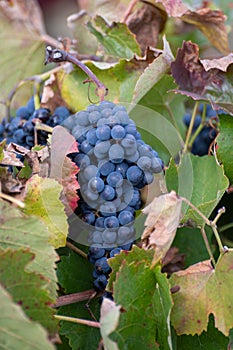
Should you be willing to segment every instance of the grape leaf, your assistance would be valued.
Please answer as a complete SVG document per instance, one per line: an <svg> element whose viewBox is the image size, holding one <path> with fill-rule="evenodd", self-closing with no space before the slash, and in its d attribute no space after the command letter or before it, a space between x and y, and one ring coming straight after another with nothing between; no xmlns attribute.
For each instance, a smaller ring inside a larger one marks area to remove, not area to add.
<svg viewBox="0 0 233 350"><path fill-rule="evenodd" d="M0 100L4 100L11 90L14 85L24 79L42 71L44 63L44 47L42 34L44 34L43 22L41 21L40 9L36 1L31 0L30 3L15 1L12 5L5 1L0 1L0 22L1 44L0 71L0 81L1 87L0 96ZM16 97L16 99L22 106L22 96L20 92ZM28 95L24 99L26 103L26 100L29 96ZM25 90L23 94L27 94Z"/></svg>
<svg viewBox="0 0 233 350"><path fill-rule="evenodd" d="M106 54L116 57L121 58L131 59L136 54L140 56L141 52L140 53L140 48L136 40L134 35L130 32L126 24L122 23L118 23L114 22L110 25L100 16L96 16L95 18L87 23L87 27L92 34L96 36L97 40L102 44L105 50Z"/></svg>
<svg viewBox="0 0 233 350"><path fill-rule="evenodd" d="M115 304L113 300L112 302L110 299L104 298L102 303L101 306L100 329L103 340L104 345L106 349L107 350L118 350L118 348L117 344L110 339L109 336L116 328L118 324L120 315L120 310L121 306Z"/></svg>
<svg viewBox="0 0 233 350"><path fill-rule="evenodd" d="M57 323L53 317L55 311L49 306L54 301L48 294L48 293L44 288L46 281L44 277L33 272L28 272L24 270L35 257L29 250L13 250L7 249L6 251L0 250L0 258L1 262L0 273L0 280L2 285L11 295L15 303L20 305L25 313L31 320L39 322L44 328L46 328L51 335L55 335L57 332Z"/></svg>
<svg viewBox="0 0 233 350"><path fill-rule="evenodd" d="M41 325L28 319L22 311L19 305L17 305L13 302L11 297L4 288L0 284L0 303L1 307L0 326L1 331L0 334L0 349L20 349L29 350L33 349L38 350L55 350L55 347L49 342L47 338L47 334Z"/></svg>
<svg viewBox="0 0 233 350"><path fill-rule="evenodd" d="M49 233L45 225L37 217L29 217L20 212L18 209L14 208L7 203L0 201L0 247L3 249L9 248L14 249L19 249L23 248L28 249L35 254L35 259L28 265L27 270L32 272L36 272L44 276L47 282L46 287L54 301L56 296L57 281L56 274L54 269L57 258L57 255L53 247L48 243Z"/></svg>
<svg viewBox="0 0 233 350"><path fill-rule="evenodd" d="M197 335L192 336L190 335L185 335L177 336L176 344L176 348L179 350L185 350L190 349L201 350L205 349L206 350L220 350L227 349L231 350L227 347L228 343L228 338L226 337L219 331L214 327L214 320L213 315L210 315L207 329L206 333L204 330L199 336Z"/></svg>
<svg viewBox="0 0 233 350"><path fill-rule="evenodd" d="M64 211L64 207L60 200L60 195L62 190L62 186L56 181L52 179L46 178L42 178L37 175L35 175L29 179L26 185L26 191L25 204L26 206L24 210L26 214L34 215L40 218L47 226L50 233L50 241L52 245L56 248L66 245L66 237L68 233L68 229L67 218Z"/></svg>
<svg viewBox="0 0 233 350"><path fill-rule="evenodd" d="M51 160L50 177L55 179L62 184L63 188L61 199L65 207L67 215L73 213L77 206L78 199L77 190L79 187L76 176L79 170L75 163L72 162L70 158L67 157L67 154L74 152L78 152L76 140L74 138L66 129L60 126L58 126L53 129L51 144Z"/></svg>
<svg viewBox="0 0 233 350"><path fill-rule="evenodd" d="M79 0L79 5L82 10L86 10L89 13L97 13L108 20L110 22L116 21L117 22L121 20L125 13L127 9L129 1L127 0L111 0L105 1L101 0L97 0L93 2L88 1L84 0Z"/></svg>
<svg viewBox="0 0 233 350"><path fill-rule="evenodd" d="M92 275L93 267L89 262L82 257L72 252L67 256L61 256L61 260L57 266L57 274L59 283L66 292L67 293L74 293L92 289L93 285L93 279ZM97 349L100 338L100 333L99 329L93 327L89 327L68 322L62 321L61 322L60 334L63 335L69 339L69 343L72 349L93 350ZM88 310L85 306L87 302L80 302L75 304L59 307L58 314L67 316L93 320ZM99 303L97 298L90 301L89 306L98 321L99 313Z"/></svg>
<svg viewBox="0 0 233 350"><path fill-rule="evenodd" d="M119 325L114 333L110 338L117 342L119 349L143 349L147 348L154 349L172 349L171 341L169 317L172 304L168 281L165 275L160 273L160 266L151 269L151 254L135 247L134 249L126 254L121 253L114 258L110 259L110 264L115 273L116 279L113 285L113 293L114 299L117 305L121 305L124 311L121 313ZM119 256L126 256L119 266ZM116 266L116 271L114 271L114 266Z"/></svg>
<svg viewBox="0 0 233 350"><path fill-rule="evenodd" d="M221 108L233 114L233 100L231 94L226 92L232 90L233 82L232 73L233 65L229 65L227 72L222 71L217 68L205 70L204 66L199 58L199 46L189 41L187 42L183 42L182 48L178 49L177 55L175 61L171 63L171 72L176 82L179 86L179 90L176 91L191 97L195 100L206 100L211 102L216 110L217 109ZM223 67L226 66L224 62Z"/></svg>
<svg viewBox="0 0 233 350"><path fill-rule="evenodd" d="M174 58L170 48L169 44L165 38L166 37L163 38L164 46L162 53L150 64L148 66L141 75L138 80L135 87L133 100L132 102L136 104L137 103L141 100L143 96L147 94L150 89L165 75L170 68L170 65Z"/></svg>
<svg viewBox="0 0 233 350"><path fill-rule="evenodd" d="M220 122L220 132L217 138L217 143L218 147L217 149L217 153L219 160L223 163L224 171L227 177L228 177L231 184L233 183L233 153L232 149L233 135L233 121L232 116L222 115L219 116Z"/></svg>
<svg viewBox="0 0 233 350"><path fill-rule="evenodd" d="M174 188L178 189L178 195L186 198L208 218L220 200L228 186L228 178L224 175L222 166L217 163L214 157L205 156L201 157L195 156L191 154L185 154L181 159L180 165L178 167L175 163L171 163L168 170L169 176L166 175L166 184L169 191L173 190ZM202 225L203 219L196 213L194 209L188 208L187 204L183 202L182 211L183 216L182 221L186 221L190 219L199 225Z"/></svg>
<svg viewBox="0 0 233 350"><path fill-rule="evenodd" d="M174 17L178 17L184 14L188 9L186 5L180 0L167 0L163 1L159 0L152 1L156 3L162 3L162 5L166 11L169 16Z"/></svg>
<svg viewBox="0 0 233 350"><path fill-rule="evenodd" d="M143 245L144 249L148 249L152 248L154 251L154 255L152 265L156 264L160 259L162 259L170 247L175 236L177 228L179 224L181 215L181 210L182 200L178 197L174 191L155 198L149 205L142 210L144 214L148 214L145 223L146 228L145 228L141 238L142 238Z"/></svg>
<svg viewBox="0 0 233 350"><path fill-rule="evenodd" d="M171 321L178 334L201 334L201 332L207 330L208 318L211 313L214 315L216 328L227 336L230 330L233 326L233 314L232 310L233 300L232 292L233 284L233 250L228 250L223 256L219 258L215 270L212 266L210 260L203 261L191 266L187 269L173 274L170 279L171 286L179 286L179 291L173 295L174 304L171 315Z"/></svg>
<svg viewBox="0 0 233 350"><path fill-rule="evenodd" d="M203 33L209 40L220 52L225 53L229 53L230 49L229 46L227 29L225 25L226 17L222 11L216 10L212 10L209 8L202 8L195 11L188 11L182 15L181 19L186 22L196 26L200 30L203 32ZM221 40L218 39L221 38Z"/></svg>

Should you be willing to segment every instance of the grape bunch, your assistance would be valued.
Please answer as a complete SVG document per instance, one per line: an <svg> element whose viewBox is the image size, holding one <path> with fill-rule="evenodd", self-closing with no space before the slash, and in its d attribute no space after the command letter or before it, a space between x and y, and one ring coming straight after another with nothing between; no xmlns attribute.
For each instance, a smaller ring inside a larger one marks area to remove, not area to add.
<svg viewBox="0 0 233 350"><path fill-rule="evenodd" d="M210 123L211 118L215 119L216 120L218 115L216 111L212 109L211 105L207 105L206 108L206 125L202 128L200 132L195 139L192 146L191 152L195 155L203 156L208 154L209 150L210 147L215 138L216 138L217 134L216 128L211 126ZM197 129L201 123L202 119L201 115L203 110L203 104L200 105L200 106L194 122L192 133L194 134ZM186 113L183 118L183 122L187 127L188 129L191 119L191 113ZM222 114L223 111L218 112Z"/></svg>
<svg viewBox="0 0 233 350"><path fill-rule="evenodd" d="M134 122L130 119L124 106L107 101L103 101L98 105L89 105L85 111L81 111L66 119L62 126L68 128L77 141L79 152L72 155L72 160L76 163L80 170L77 176L80 187L80 199L77 214L89 227L88 242L90 246L88 255L89 259L95 266L93 275L94 279L94 286L97 291L103 291L106 287L109 274L111 270L107 259L114 256L122 250L130 250L135 238L135 232L134 223L136 211L142 207L141 194L140 190L154 181L154 173L160 173L163 168L163 163L156 152L142 140Z"/></svg>
<svg viewBox="0 0 233 350"><path fill-rule="evenodd" d="M0 125L0 142L5 138L7 143L13 142L26 148L29 149L35 145L35 125L36 121L41 122L49 126L54 127L61 124L70 114L69 110L65 106L61 106L57 107L53 114L48 108L40 108L35 110L34 101L33 97L31 97L26 106L22 106L17 109L15 117L11 117L9 123L5 117ZM37 130L37 143L44 146L47 142L48 133L43 130Z"/></svg>

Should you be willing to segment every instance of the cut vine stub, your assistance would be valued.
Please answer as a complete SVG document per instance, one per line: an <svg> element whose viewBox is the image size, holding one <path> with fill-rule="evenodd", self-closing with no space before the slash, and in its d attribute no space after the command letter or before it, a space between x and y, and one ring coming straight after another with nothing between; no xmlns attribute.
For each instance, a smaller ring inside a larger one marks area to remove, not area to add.
<svg viewBox="0 0 233 350"><path fill-rule="evenodd" d="M97 96L99 96L101 102L102 101L103 101L105 97L108 93L108 89L96 76L86 65L68 52L64 50L58 49L54 49L50 46L47 46L46 49L45 65L52 62L57 63L59 63L67 61L72 63L76 65L81 69L88 75L92 82L93 82L97 85L96 92Z"/></svg>

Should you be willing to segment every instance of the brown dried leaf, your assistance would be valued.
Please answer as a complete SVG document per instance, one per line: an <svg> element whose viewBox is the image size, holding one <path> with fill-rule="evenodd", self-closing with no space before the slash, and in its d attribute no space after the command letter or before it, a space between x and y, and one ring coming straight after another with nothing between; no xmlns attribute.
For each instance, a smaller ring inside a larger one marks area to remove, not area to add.
<svg viewBox="0 0 233 350"><path fill-rule="evenodd" d="M61 98L61 93L59 83L56 74L51 74L49 78L49 79L46 80L44 84L43 89L41 100L41 106L44 108L48 108L52 112L54 112L55 108L62 105L65 105L65 103L62 97Z"/></svg>
<svg viewBox="0 0 233 350"><path fill-rule="evenodd" d="M194 25L199 28L203 33L218 50L223 53L229 53L230 51L226 27L224 23L226 21L226 17L222 11L216 10L212 10L209 8L203 8L196 11L188 11L182 15L181 19L186 22Z"/></svg>
<svg viewBox="0 0 233 350"><path fill-rule="evenodd" d="M65 206L67 215L72 214L76 207L79 198L77 194L77 190L79 187L76 176L79 170L75 163L72 162L67 156L69 153L78 152L77 145L76 141L72 135L70 135L66 129L60 126L54 128L52 135L51 148L51 162L50 177L56 179L63 187L63 191L61 199Z"/></svg>
<svg viewBox="0 0 233 350"><path fill-rule="evenodd" d="M171 247L167 252L162 261L162 270L160 270L164 273L165 271L168 275L169 276L173 273L183 269L184 267L185 254L183 253L178 253L179 251L180 250L176 247Z"/></svg>
<svg viewBox="0 0 233 350"><path fill-rule="evenodd" d="M128 17L128 19L126 23L131 31L136 35L136 39L139 44L143 54L144 54L147 47L157 47L158 37L159 33L163 30L167 19L167 15L166 12L150 4L146 4Z"/></svg>
<svg viewBox="0 0 233 350"><path fill-rule="evenodd" d="M0 160L0 165L1 165L15 166L24 167L23 163L17 158L15 153L11 152L12 151L3 150L3 159Z"/></svg>
<svg viewBox="0 0 233 350"><path fill-rule="evenodd" d="M10 2L6 0L0 0L0 8L3 13L19 28L22 26L27 28L29 30L35 31L41 34L45 34L45 29L41 9L37 1L38 0L11 0Z"/></svg>
<svg viewBox="0 0 233 350"><path fill-rule="evenodd" d="M233 54L231 53L228 55L220 58L214 59L206 59L200 60L205 70L208 71L215 68L220 70L226 72L229 66L229 65L233 63Z"/></svg>
<svg viewBox="0 0 233 350"><path fill-rule="evenodd" d="M193 93L202 95L204 93L206 85L210 84L212 81L216 80L216 84L218 79L217 75L218 71L216 69L206 72L199 58L199 49L198 45L193 43L190 41L184 41L182 47L183 48L178 49L177 55L175 61L171 63L171 68L172 74L176 82L181 90L193 91Z"/></svg>
<svg viewBox="0 0 233 350"><path fill-rule="evenodd" d="M173 240L175 236L176 231L180 221L181 209L182 200L176 195L175 191L171 191L171 192L160 196L155 198L147 207L143 209L143 213L148 215L145 222L146 227L142 235L143 247L145 249L154 248L154 254L153 265L157 263L166 253L170 247Z"/></svg>
<svg viewBox="0 0 233 350"><path fill-rule="evenodd" d="M178 17L183 15L188 9L188 7L180 0L165 0L161 1L159 0L155 0L155 3L161 3L163 6L169 17Z"/></svg>

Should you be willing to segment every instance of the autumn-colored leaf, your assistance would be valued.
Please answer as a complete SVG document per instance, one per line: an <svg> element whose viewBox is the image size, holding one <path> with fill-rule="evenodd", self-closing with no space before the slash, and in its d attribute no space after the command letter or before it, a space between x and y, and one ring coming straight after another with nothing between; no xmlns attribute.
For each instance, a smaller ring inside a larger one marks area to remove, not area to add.
<svg viewBox="0 0 233 350"><path fill-rule="evenodd" d="M184 14L188 9L188 7L180 0L162 0L164 1L158 0L153 1L157 4L157 3L162 4L168 15L168 16L173 17L178 17Z"/></svg>
<svg viewBox="0 0 233 350"><path fill-rule="evenodd" d="M109 335L114 331L115 331L119 323L120 311L121 306L120 305L116 305L114 301L110 300L111 299L104 298L101 306L101 310L100 323L101 329L100 329L104 344L107 350L117 350L119 349L116 343L109 338Z"/></svg>
<svg viewBox="0 0 233 350"><path fill-rule="evenodd" d="M233 86L233 80L232 75L233 65L228 65L227 73L223 71L226 69L226 62L223 61L223 66L221 70L219 70L215 60L211 68L206 70L202 62L199 57L199 49L198 45L191 42L192 41L183 42L182 48L178 49L177 56L174 62L171 63L171 71L174 78L179 87L179 89L175 91L191 97L195 100L209 100L215 109L219 109L221 108L233 114L233 99L232 94L225 92L231 90ZM210 62L207 63L210 67Z"/></svg>
<svg viewBox="0 0 233 350"><path fill-rule="evenodd" d="M24 210L26 214L36 216L40 218L46 225L49 231L50 235L50 241L52 245L56 248L66 245L66 239L68 232L68 227L67 218L65 214L64 207L60 200L60 196L62 189L62 187L56 180L48 178L42 178L37 175L33 175L27 182L26 187L26 191L25 204L26 206Z"/></svg>
<svg viewBox="0 0 233 350"><path fill-rule="evenodd" d="M76 207L79 198L77 194L77 190L79 187L76 176L79 170L75 163L72 162L70 158L67 157L67 154L74 152L78 152L77 143L73 136L64 128L60 126L54 128L52 135L51 148L51 164L50 177L54 178L63 186L63 190L61 199L65 207L67 214L72 214Z"/></svg>
<svg viewBox="0 0 233 350"><path fill-rule="evenodd" d="M157 45L159 34L164 28L167 18L166 12L148 3L146 3L139 9L130 16L129 17L126 22L129 28L136 36L137 41L140 45L143 54L148 47L156 47Z"/></svg>
<svg viewBox="0 0 233 350"><path fill-rule="evenodd" d="M160 196L155 198L147 207L143 209L143 213L148 215L145 222L146 227L142 235L143 247L146 249L154 248L154 256L153 260L152 265L157 263L166 253L170 247L173 240L175 236L176 231L180 221L181 210L182 200L178 198L175 192L171 190L171 192Z"/></svg>
<svg viewBox="0 0 233 350"><path fill-rule="evenodd" d="M209 8L204 8L194 11L188 11L182 15L181 19L186 22L194 25L203 32L203 33L209 40L220 52L225 53L229 53L230 50L228 40L227 30L225 25L226 17L222 11L216 10L212 10Z"/></svg>
<svg viewBox="0 0 233 350"><path fill-rule="evenodd" d="M222 71L226 72L229 66L229 65L233 63L233 54L231 53L226 56L220 58L212 59L203 59L200 61L202 64L205 70L208 71L211 69L217 68L218 69Z"/></svg>
<svg viewBox="0 0 233 350"><path fill-rule="evenodd" d="M232 292L233 286L233 250L229 250L218 261L215 270L212 266L210 260L200 262L183 271L179 271L171 276L170 280L171 286L179 286L179 291L173 295L174 305L172 310L171 319L172 323L178 334L201 334L202 331L207 330L208 318L211 313L215 316L215 327L227 336L230 330L233 326L233 296Z"/></svg>

